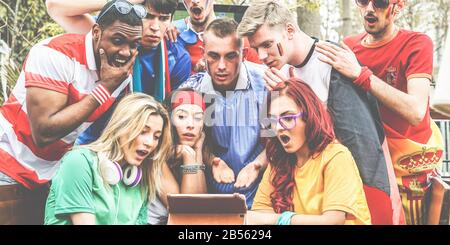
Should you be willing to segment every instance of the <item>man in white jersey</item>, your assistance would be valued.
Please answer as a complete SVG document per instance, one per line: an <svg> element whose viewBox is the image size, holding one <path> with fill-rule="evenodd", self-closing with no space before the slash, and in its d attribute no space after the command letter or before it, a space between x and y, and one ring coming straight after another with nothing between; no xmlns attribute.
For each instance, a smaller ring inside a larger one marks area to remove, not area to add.
<svg viewBox="0 0 450 245"><path fill-rule="evenodd" d="M59 161L65 152L71 147L77 136L105 112L122 90L126 88L131 79L130 75L142 33L142 19L146 14L145 8L139 5L133 5L126 1L120 0L105 5L91 31L87 35L67 34L47 39L33 46L24 62L23 69L10 96L0 110L0 196L6 197L4 205L0 205L0 224L42 224L46 194L45 184L53 177L59 165Z"/></svg>

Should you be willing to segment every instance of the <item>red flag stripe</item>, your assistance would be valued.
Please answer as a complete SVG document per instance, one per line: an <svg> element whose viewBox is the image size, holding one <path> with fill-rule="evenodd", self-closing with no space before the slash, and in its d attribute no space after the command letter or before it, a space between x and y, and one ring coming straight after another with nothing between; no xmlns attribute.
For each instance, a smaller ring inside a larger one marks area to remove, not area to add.
<svg viewBox="0 0 450 245"><path fill-rule="evenodd" d="M102 93L95 89L92 92L92 94L94 97L99 103L100 104L101 104L105 103L106 99Z"/></svg>
<svg viewBox="0 0 450 245"><path fill-rule="evenodd" d="M46 46L55 50L56 50L69 57L76 60L79 63L87 66L87 59L85 49L86 49L85 42L85 35L75 34L65 34L60 36L52 38Z"/></svg>
<svg viewBox="0 0 450 245"><path fill-rule="evenodd" d="M40 184L43 184L49 181L44 179L40 180L36 172L28 169L22 165L12 156L7 152L0 148L0 157L3 161L0 164L0 172L2 172L9 176L21 184L30 189L32 189Z"/></svg>
<svg viewBox="0 0 450 245"><path fill-rule="evenodd" d="M101 92L102 90L102 93L108 97L108 98L112 96L111 95L109 92L103 85L100 84L96 87L98 87Z"/></svg>
<svg viewBox="0 0 450 245"><path fill-rule="evenodd" d="M22 110L22 106L16 99L12 93L7 102L0 109L3 116L12 126L12 129L17 137L17 140L28 147L37 157L50 161L59 160L62 156L72 145L59 140L51 144L44 147L40 147L36 146L32 138L30 126L28 122L28 118L26 113ZM11 129L4 128L4 130L9 130Z"/></svg>
<svg viewBox="0 0 450 245"><path fill-rule="evenodd" d="M68 94L68 92L69 84L65 81L54 80L54 79L47 77L42 76L42 75L29 72L25 72L25 87L28 87L35 86L47 88L52 90L66 94Z"/></svg>

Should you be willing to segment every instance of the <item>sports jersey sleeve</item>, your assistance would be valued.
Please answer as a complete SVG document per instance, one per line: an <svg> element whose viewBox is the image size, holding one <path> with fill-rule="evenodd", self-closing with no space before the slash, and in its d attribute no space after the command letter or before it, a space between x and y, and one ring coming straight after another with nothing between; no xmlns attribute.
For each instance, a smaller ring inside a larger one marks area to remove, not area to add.
<svg viewBox="0 0 450 245"><path fill-rule="evenodd" d="M179 86L179 88L191 88L195 90L200 91L200 88L203 77L207 76L208 75L204 72L200 72L190 76L190 77Z"/></svg>
<svg viewBox="0 0 450 245"><path fill-rule="evenodd" d="M93 159L89 155L78 150L74 150L66 154L62 159L61 166L56 178L53 181L52 188L54 188L55 200L55 215L58 216L81 212L88 213L95 213L93 197L92 193L93 187L93 169L91 168Z"/></svg>
<svg viewBox="0 0 450 245"><path fill-rule="evenodd" d="M62 53L55 50L45 45L40 45L32 48L24 64L25 78L25 87L37 87L54 91L59 92L64 94L68 94L69 86L69 82L71 79L74 72L74 61Z"/></svg>
<svg viewBox="0 0 450 245"><path fill-rule="evenodd" d="M177 51L176 57L177 59L175 65L172 70L171 75L171 82L174 89L178 88L179 86L189 78L191 71L191 59L187 51L183 50L185 49L181 47L179 47Z"/></svg>
<svg viewBox="0 0 450 245"><path fill-rule="evenodd" d="M432 79L433 65L433 44L431 40L427 35L423 34L419 34L411 39L406 52L410 53L407 60L407 64L405 73L407 80L414 78L425 78Z"/></svg>
<svg viewBox="0 0 450 245"><path fill-rule="evenodd" d="M269 210L273 211L272 203L271 201L270 194L274 192L274 188L271 182L270 174L272 167L271 169L270 163L266 170L260 183L253 202L252 209L253 210Z"/></svg>

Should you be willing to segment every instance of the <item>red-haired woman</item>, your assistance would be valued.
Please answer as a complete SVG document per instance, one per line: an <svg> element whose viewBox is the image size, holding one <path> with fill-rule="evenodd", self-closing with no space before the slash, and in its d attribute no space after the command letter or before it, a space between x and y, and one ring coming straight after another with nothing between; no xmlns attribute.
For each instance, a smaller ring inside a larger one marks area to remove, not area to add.
<svg viewBox="0 0 450 245"><path fill-rule="evenodd" d="M275 130L276 136L268 141L266 149L270 164L266 170L255 197L252 209L247 215L247 224L277 224L281 225L292 224L371 224L370 214L363 189L363 185L356 165L350 151L344 146L336 141L331 118L326 109L308 85L298 79L292 78L279 84L275 90L279 92L278 96L269 100L271 128Z"/></svg>

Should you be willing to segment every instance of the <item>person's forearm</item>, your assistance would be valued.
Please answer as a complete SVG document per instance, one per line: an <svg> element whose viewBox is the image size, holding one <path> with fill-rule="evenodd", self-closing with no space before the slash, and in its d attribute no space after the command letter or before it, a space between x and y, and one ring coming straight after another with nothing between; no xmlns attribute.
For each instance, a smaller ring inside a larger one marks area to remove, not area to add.
<svg viewBox="0 0 450 245"><path fill-rule="evenodd" d="M89 32L92 28L95 23L93 17L88 14L83 14L85 15L72 16L66 17L68 16L58 16L56 15L52 16L53 20L59 24L67 33L81 34L85 34Z"/></svg>
<svg viewBox="0 0 450 245"><path fill-rule="evenodd" d="M261 211L257 210L259 211L248 211L246 215L246 224L251 225L275 225L280 215L280 214L275 213L272 211L267 211L263 210Z"/></svg>
<svg viewBox="0 0 450 245"><path fill-rule="evenodd" d="M266 155L266 151L265 149L256 157L255 161L258 162L260 169L260 171L264 171L267 167L269 163L269 162Z"/></svg>
<svg viewBox="0 0 450 245"><path fill-rule="evenodd" d="M88 33L94 24L94 19L88 14L99 10L106 4L106 0L85 0L77 1L55 0L47 0L46 2L48 14L66 31L70 33L84 34Z"/></svg>
<svg viewBox="0 0 450 245"><path fill-rule="evenodd" d="M62 110L57 112L45 119L45 122L34 122L30 123L32 131L33 138L38 146L45 146L54 142L64 137L77 128L88 119L88 118L95 110L99 105L92 95L88 95L78 102L62 109Z"/></svg>
<svg viewBox="0 0 450 245"><path fill-rule="evenodd" d="M79 0L75 1L59 0L46 0L46 4L48 12L51 16L54 14L58 15L71 16L83 15L83 14L95 12L100 10L108 2L105 0Z"/></svg>
<svg viewBox="0 0 450 245"><path fill-rule="evenodd" d="M213 165L213 159L216 158L216 155L212 153L209 153L209 158L204 160L205 167L206 166L212 167Z"/></svg>
<svg viewBox="0 0 450 245"><path fill-rule="evenodd" d="M75 213L70 215L70 219L71 219L73 225L95 225L95 215L91 213Z"/></svg>
<svg viewBox="0 0 450 245"><path fill-rule="evenodd" d="M416 125L420 123L423 119L427 110L427 100L422 101L417 97L403 92L389 85L374 75L370 76L371 82L371 87L370 92L385 106L397 114L412 125Z"/></svg>
<svg viewBox="0 0 450 245"><path fill-rule="evenodd" d="M195 173L190 174L186 173L182 173L181 185L180 189L182 194L186 194L207 193L205 174L205 170L197 170L197 172ZM190 164L188 163L195 164L204 164L201 150L197 150L196 153L195 162L193 159L187 161L185 166Z"/></svg>
<svg viewBox="0 0 450 245"><path fill-rule="evenodd" d="M309 215L297 214L291 217L290 225L341 225L345 223L345 213L338 211L331 211L331 213L319 215ZM246 214L251 217L247 218L249 224L256 225L276 225L278 218L282 215L276 213L264 211L250 211Z"/></svg>
<svg viewBox="0 0 450 245"><path fill-rule="evenodd" d="M334 218L329 216L323 215L303 215L299 214L301 215L294 215L291 219L291 225L342 225L345 223L345 219Z"/></svg>
<svg viewBox="0 0 450 245"><path fill-rule="evenodd" d="M167 194L179 194L180 190L179 185L176 180L172 173L172 171L169 167L167 163L162 164L161 192L160 191L159 195L160 200L167 208L168 204Z"/></svg>
<svg viewBox="0 0 450 245"><path fill-rule="evenodd" d="M81 15L98 11L100 11L107 2L107 0L79 0L75 1L59 0L46 0L47 11L50 15L55 14L69 16L74 16ZM134 4L138 3L141 4L145 1L143 0L126 0Z"/></svg>
<svg viewBox="0 0 450 245"><path fill-rule="evenodd" d="M193 174L183 174L182 178L181 189L181 193L184 194L200 194L207 193L206 182L205 175L203 170L198 170L197 173Z"/></svg>

